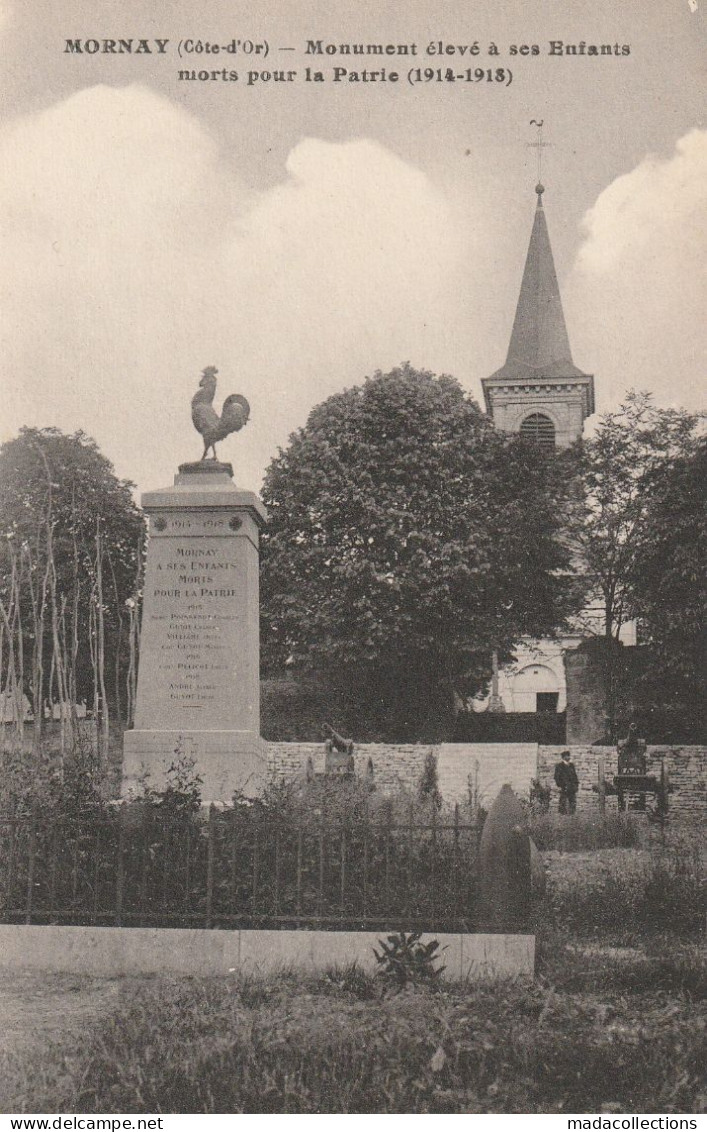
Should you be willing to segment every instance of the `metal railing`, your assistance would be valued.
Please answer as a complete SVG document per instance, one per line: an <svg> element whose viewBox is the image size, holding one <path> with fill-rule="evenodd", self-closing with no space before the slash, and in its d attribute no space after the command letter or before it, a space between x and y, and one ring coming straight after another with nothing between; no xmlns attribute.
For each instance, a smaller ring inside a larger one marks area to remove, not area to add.
<svg viewBox="0 0 707 1132"><path fill-rule="evenodd" d="M207 814L161 813L158 808L123 805L102 812L69 816L0 816L0 921L33 924L74 924L224 928L239 927L472 931L476 901L477 826L460 820L458 807L450 820L442 820L432 806L429 821L416 820L412 807L406 821L394 821L390 815L348 820L324 815L303 821L278 819L255 810L210 808Z"/></svg>

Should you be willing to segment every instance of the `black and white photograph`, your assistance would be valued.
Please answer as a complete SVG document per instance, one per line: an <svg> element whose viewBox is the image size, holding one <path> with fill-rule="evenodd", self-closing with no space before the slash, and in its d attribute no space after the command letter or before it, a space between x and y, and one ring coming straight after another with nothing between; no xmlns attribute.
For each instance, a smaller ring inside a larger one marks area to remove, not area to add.
<svg viewBox="0 0 707 1132"><path fill-rule="evenodd" d="M705 570L707 224L706 27L702 0L316 1L198 4L193 0L0 0L0 1110L3 1129L179 1129L243 1115L464 1115L534 1119L556 1129L707 1129Z"/></svg>

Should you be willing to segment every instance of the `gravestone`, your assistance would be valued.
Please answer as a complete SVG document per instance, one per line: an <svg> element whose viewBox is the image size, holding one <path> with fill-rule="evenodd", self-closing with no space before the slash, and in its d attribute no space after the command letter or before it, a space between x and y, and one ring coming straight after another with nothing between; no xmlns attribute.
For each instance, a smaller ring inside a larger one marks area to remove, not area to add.
<svg viewBox="0 0 707 1132"><path fill-rule="evenodd" d="M480 888L480 902L477 930L493 932L527 932L530 917L533 886L533 858L531 848L533 844L527 832L525 815L518 799L510 786L506 783L502 788L491 808L484 824L479 850Z"/></svg>
<svg viewBox="0 0 707 1132"><path fill-rule="evenodd" d="M150 523L146 566L134 729L124 735L123 796L136 792L146 772L151 786L163 787L169 766L183 756L194 761L195 772L203 779L201 791L203 801L229 801L236 790L252 796L260 791L266 768L260 735L259 696L259 530L267 516L256 494L238 489L233 481L231 465L205 459L198 463L181 465L173 487L146 493L141 501Z"/></svg>

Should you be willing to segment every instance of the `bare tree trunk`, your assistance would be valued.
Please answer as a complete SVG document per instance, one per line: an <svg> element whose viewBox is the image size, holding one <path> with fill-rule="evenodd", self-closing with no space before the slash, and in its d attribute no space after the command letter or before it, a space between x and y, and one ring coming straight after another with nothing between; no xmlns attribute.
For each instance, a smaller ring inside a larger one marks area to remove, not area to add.
<svg viewBox="0 0 707 1132"><path fill-rule="evenodd" d="M59 707L61 769L63 774L64 764L67 747L66 737L66 722L68 695L60 639L56 569L52 554L52 565L50 579L52 650L52 667L56 682Z"/></svg>
<svg viewBox="0 0 707 1132"><path fill-rule="evenodd" d="M76 674L79 645L78 617L80 590L79 556L76 529L75 485L72 485L72 531L73 553L72 604L72 617L71 621L72 631L69 676L69 693L74 714L77 700L77 683ZM78 735L78 723L75 731Z"/></svg>
<svg viewBox="0 0 707 1132"><path fill-rule="evenodd" d="M136 573L134 582L133 593L128 605L129 613L129 660L127 677L126 681L128 705L127 710L127 726L132 727L134 723L134 719L136 703L138 661L139 657L141 592L142 587L144 560L144 540L141 534L138 544Z"/></svg>
<svg viewBox="0 0 707 1132"><path fill-rule="evenodd" d="M98 519L96 529L96 584L97 606L97 670L100 689L101 707L99 750L99 755L103 764L108 755L109 735L109 710L105 680L105 629L103 581L103 538L100 529L100 519Z"/></svg>
<svg viewBox="0 0 707 1132"><path fill-rule="evenodd" d="M15 570L15 599L14 606L18 664L16 682L17 724L17 739L19 751L24 751L25 720L24 715L24 648L23 627L21 607L21 573Z"/></svg>
<svg viewBox="0 0 707 1132"><path fill-rule="evenodd" d="M8 607L0 600L0 615L3 625L3 636L7 633L8 647L8 658L5 679L2 689L2 708L3 732L5 724L5 718L10 708L10 723L12 724L13 748L17 740L17 716L18 706L16 658L14 636L14 585L11 589Z"/></svg>
<svg viewBox="0 0 707 1132"><path fill-rule="evenodd" d="M128 632L129 652L128 670L126 679L127 701L127 716L126 723L128 727L132 727L134 723L135 704L137 684L137 654L139 617L137 604L132 598L129 608L129 628Z"/></svg>
<svg viewBox="0 0 707 1132"><path fill-rule="evenodd" d="M110 551L107 551L107 557L111 572L117 627L113 668L115 699L115 708L117 720L121 721L123 717L122 708L122 700L120 674L121 676L120 663L124 621L119 599L117 580Z"/></svg>
<svg viewBox="0 0 707 1132"><path fill-rule="evenodd" d="M97 648L97 617L95 583L90 594L89 621L89 645L93 682L93 713L94 725L98 730L99 706L99 690Z"/></svg>

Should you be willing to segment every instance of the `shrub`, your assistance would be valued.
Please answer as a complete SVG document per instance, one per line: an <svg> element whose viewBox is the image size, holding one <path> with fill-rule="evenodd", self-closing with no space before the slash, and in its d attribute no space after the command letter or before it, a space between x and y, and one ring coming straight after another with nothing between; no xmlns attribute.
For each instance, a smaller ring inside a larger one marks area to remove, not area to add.
<svg viewBox="0 0 707 1132"><path fill-rule="evenodd" d="M379 976L399 990L409 985L419 985L436 986L446 967L435 967L435 963L439 960L439 943L436 939L423 944L420 932L401 932L387 936L387 941L379 940L380 952L374 948L374 954L379 967Z"/></svg>

